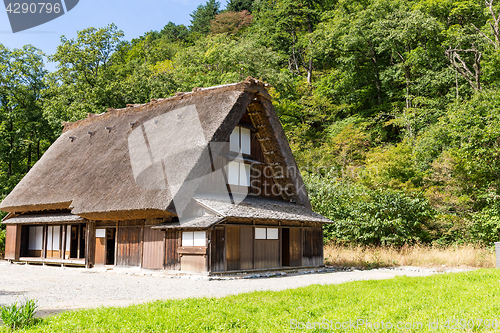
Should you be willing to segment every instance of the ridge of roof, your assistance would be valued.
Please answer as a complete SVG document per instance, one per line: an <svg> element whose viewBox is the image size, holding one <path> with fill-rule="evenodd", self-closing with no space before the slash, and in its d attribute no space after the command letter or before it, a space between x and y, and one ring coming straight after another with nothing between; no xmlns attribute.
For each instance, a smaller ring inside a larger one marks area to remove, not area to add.
<svg viewBox="0 0 500 333"><path fill-rule="evenodd" d="M271 100L271 97L268 93L266 88L270 86L270 85L261 81L248 76L245 81L234 83L209 87L205 87L201 88L197 87L193 88L191 92L177 92L173 96L166 98L153 99L149 102L141 104L127 104L127 107L118 109L108 108L108 112L104 112L99 114L95 114L89 113L87 118L72 122L63 122L63 133L89 124L107 120L111 117L115 117L128 112L141 112L146 108L159 105L199 94L207 93L216 90L220 90L225 91L229 90L238 91L248 91L258 93L265 99Z"/></svg>

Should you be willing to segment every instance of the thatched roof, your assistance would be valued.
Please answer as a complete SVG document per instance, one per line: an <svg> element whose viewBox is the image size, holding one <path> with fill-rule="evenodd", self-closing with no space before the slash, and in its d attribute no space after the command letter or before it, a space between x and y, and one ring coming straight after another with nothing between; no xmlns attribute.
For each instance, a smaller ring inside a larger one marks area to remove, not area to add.
<svg viewBox="0 0 500 333"><path fill-rule="evenodd" d="M122 219L129 219L172 216L176 214L171 194L167 187L150 189L138 186L131 163L130 154L140 158L140 152L129 151L128 141L131 133L153 119L167 114L172 111L195 106L199 117L205 145L211 142L227 142L233 129L247 109L251 114L253 125L257 127L260 135L272 136L265 144L274 151L272 158L276 165L297 167L282 128L264 84L251 78L241 83L202 89L195 89L189 93L180 93L171 98L153 101L149 103L110 111L100 115L91 115L86 119L73 123L65 124L64 132L0 205L1 210L14 213L33 211L70 209L71 213L91 220ZM307 193L299 191L292 197L284 198L310 208ZM292 183L300 187L303 183L299 173L286 179L275 179L275 182ZM194 170L198 162L195 155L181 162ZM193 133L193 129L189 127L189 122L185 122L181 130L187 137ZM179 181L183 180L186 175L179 175Z"/></svg>

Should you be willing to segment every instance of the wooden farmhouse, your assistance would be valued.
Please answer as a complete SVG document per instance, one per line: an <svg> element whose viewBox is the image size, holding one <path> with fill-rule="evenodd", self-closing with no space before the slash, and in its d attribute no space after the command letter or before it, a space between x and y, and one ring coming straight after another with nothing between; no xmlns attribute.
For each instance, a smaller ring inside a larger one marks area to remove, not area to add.
<svg viewBox="0 0 500 333"><path fill-rule="evenodd" d="M0 209L9 213L3 221L7 228L5 258L14 262L21 262L92 267L100 265L132 266L153 269L214 273L323 266L323 242L322 225L331 221L312 211L309 200L283 129L271 102L271 98L262 82L250 78L240 83L209 88L195 88L191 93L179 93L168 99L154 100L144 105L132 105L71 123L66 123L62 134L0 205Z"/></svg>

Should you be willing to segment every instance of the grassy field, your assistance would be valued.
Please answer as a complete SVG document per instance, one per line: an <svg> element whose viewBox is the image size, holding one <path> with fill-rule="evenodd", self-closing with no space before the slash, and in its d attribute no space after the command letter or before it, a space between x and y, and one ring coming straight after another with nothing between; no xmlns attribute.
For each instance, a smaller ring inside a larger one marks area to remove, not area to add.
<svg viewBox="0 0 500 333"><path fill-rule="evenodd" d="M429 267L443 266L454 267L495 268L495 253L493 248L479 247L471 245L450 246L445 248L432 246L405 246L401 248L381 247L345 246L341 246L333 244L329 244L324 247L325 264L340 266L372 268L377 267L412 266Z"/></svg>
<svg viewBox="0 0 500 333"><path fill-rule="evenodd" d="M341 331L342 323L348 331L364 332L375 331L400 331L404 325L406 332L435 331L464 331L453 329L468 325L471 331L492 331L500 325L500 271L483 269L470 272L455 274L443 274L422 278L399 277L394 279L377 281L359 281L339 285L313 286L279 292L257 292L221 298L160 301L123 308L102 308L91 310L73 311L47 318L28 332L220 332L224 331L243 332L269 332L302 331L310 332ZM8 332L4 327L0 332Z"/></svg>

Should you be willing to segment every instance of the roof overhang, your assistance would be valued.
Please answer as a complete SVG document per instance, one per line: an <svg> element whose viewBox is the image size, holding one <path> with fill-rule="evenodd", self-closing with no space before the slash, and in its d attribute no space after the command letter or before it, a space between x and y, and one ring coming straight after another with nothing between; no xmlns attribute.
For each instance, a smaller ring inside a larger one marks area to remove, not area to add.
<svg viewBox="0 0 500 333"><path fill-rule="evenodd" d="M168 222L162 223L151 228L155 229L166 230L172 229L179 230L187 230L206 229L211 227L223 221L224 219L223 217L215 216L204 216L200 217L197 217L188 221L182 223L178 222Z"/></svg>
<svg viewBox="0 0 500 333"><path fill-rule="evenodd" d="M199 196L194 198L197 203L216 214L225 218L241 218L259 220L273 220L290 221L314 223L332 223L334 222L317 213L301 205L281 200L260 197L249 195L245 197L239 198L237 205L215 196L211 195L209 196ZM233 194L233 198L238 199L237 194Z"/></svg>
<svg viewBox="0 0 500 333"><path fill-rule="evenodd" d="M77 215L72 214L68 212L52 212L50 213L44 213L15 215L12 217L7 216L2 223L7 224L47 224L70 223L81 223L85 221L85 219Z"/></svg>

